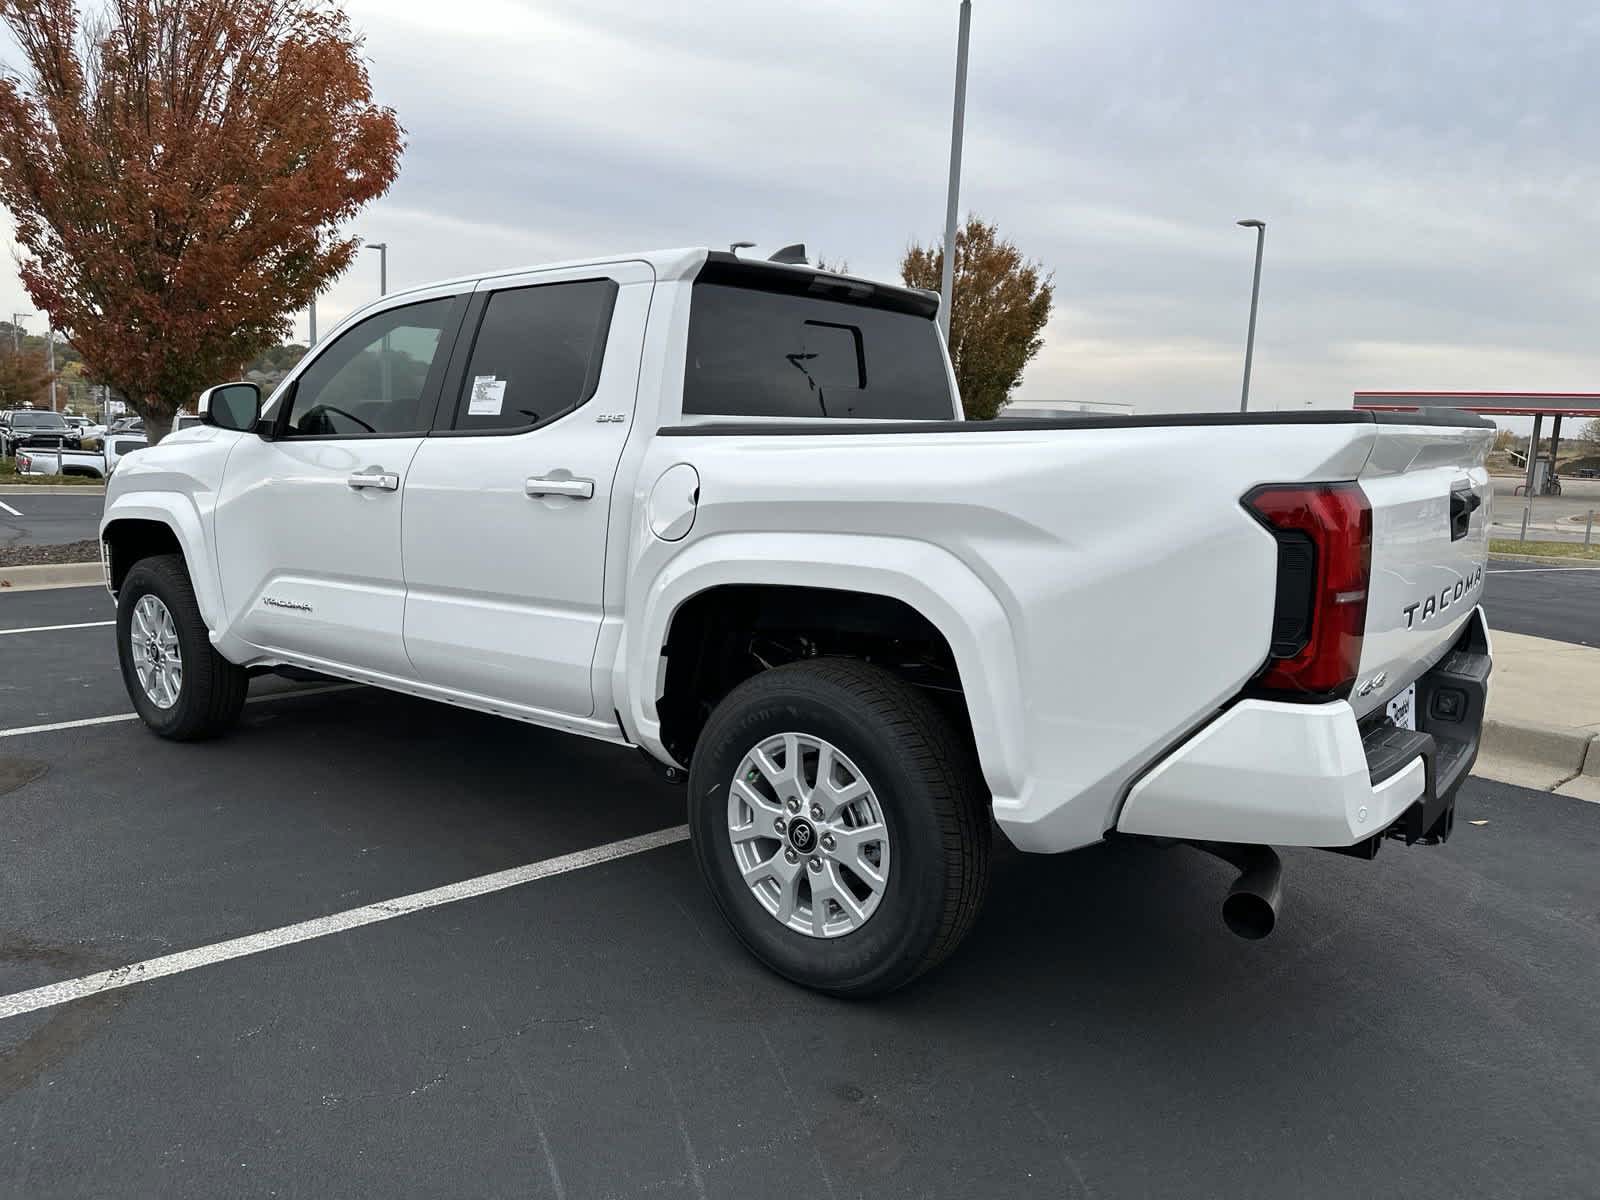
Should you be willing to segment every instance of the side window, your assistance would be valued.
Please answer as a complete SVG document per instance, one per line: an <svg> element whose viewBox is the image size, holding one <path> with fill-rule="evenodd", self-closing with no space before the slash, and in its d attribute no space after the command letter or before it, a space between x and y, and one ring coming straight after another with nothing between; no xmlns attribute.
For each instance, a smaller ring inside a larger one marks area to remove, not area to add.
<svg viewBox="0 0 1600 1200"><path fill-rule="evenodd" d="M476 335L450 428L462 433L490 433L531 429L582 406L596 391L618 286L610 279L545 284L491 293Z"/></svg>
<svg viewBox="0 0 1600 1200"><path fill-rule="evenodd" d="M420 411L429 379L441 351L451 341L446 335L455 302L452 298L442 298L383 312L358 324L339 336L296 380L283 435L290 437L366 436L425 432L431 414Z"/></svg>
<svg viewBox="0 0 1600 1200"><path fill-rule="evenodd" d="M943 355L932 318L867 305L702 281L695 284L691 303L683 408L685 414L805 418L950 419L952 403Z"/></svg>

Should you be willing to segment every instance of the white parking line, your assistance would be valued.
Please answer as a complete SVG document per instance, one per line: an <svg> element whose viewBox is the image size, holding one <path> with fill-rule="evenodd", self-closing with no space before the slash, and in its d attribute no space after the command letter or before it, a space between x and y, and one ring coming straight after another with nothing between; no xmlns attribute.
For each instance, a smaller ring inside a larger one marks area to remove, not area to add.
<svg viewBox="0 0 1600 1200"><path fill-rule="evenodd" d="M0 636L55 631L112 626L116 624L115 620L103 621L5 629L0 629Z"/></svg>
<svg viewBox="0 0 1600 1200"><path fill-rule="evenodd" d="M1594 571L1600 569L1595 567L1570 567L1566 568L1531 568L1523 570L1514 569L1491 570L1486 573L1493 575L1500 574L1513 575L1536 573L1556 573L1580 571Z"/></svg>
<svg viewBox="0 0 1600 1200"><path fill-rule="evenodd" d="M8 513L14 516L21 517L23 514L8 504L0 500L0 509L4 509Z"/></svg>
<svg viewBox="0 0 1600 1200"><path fill-rule="evenodd" d="M286 926L0 997L0 1020L109 991L353 929L635 855L683 841L689 836L686 824L627 839Z"/></svg>
<svg viewBox="0 0 1600 1200"><path fill-rule="evenodd" d="M0 738L6 738L132 721L138 719L138 714L130 712L118 714L0 730ZM289 691L278 692L249 698L246 703L252 704L287 698L304 697L357 688L364 685L353 683L333 683Z"/></svg>

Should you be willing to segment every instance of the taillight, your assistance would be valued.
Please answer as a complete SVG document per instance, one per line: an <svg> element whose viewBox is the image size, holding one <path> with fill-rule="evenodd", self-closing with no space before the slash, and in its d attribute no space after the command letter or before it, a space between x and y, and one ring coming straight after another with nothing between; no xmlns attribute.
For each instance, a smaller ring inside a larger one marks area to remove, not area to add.
<svg viewBox="0 0 1600 1200"><path fill-rule="evenodd" d="M1357 677L1366 620L1371 561L1372 510L1358 483L1348 482L1310 485L1265 485L1250 492L1242 502L1273 534L1278 544L1277 591L1269 661L1255 680L1255 688L1309 700L1346 698Z"/></svg>

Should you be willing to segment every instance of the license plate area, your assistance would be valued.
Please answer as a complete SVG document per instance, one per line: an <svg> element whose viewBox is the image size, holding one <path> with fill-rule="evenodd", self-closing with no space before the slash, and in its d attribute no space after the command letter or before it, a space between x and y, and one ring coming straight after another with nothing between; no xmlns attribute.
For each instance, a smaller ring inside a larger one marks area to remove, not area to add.
<svg viewBox="0 0 1600 1200"><path fill-rule="evenodd" d="M1389 720L1402 729L1413 731L1417 730L1416 713L1416 686L1414 682L1387 702L1386 712Z"/></svg>

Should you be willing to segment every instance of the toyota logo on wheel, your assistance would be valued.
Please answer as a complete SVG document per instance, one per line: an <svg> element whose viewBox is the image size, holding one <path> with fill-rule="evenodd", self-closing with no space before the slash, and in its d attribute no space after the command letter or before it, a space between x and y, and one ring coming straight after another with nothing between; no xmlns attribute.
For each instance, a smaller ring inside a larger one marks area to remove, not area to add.
<svg viewBox="0 0 1600 1200"><path fill-rule="evenodd" d="M801 819L796 819L791 823L789 832L791 843L796 850L805 853L810 851L814 846L816 839L815 831L809 823Z"/></svg>

